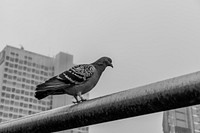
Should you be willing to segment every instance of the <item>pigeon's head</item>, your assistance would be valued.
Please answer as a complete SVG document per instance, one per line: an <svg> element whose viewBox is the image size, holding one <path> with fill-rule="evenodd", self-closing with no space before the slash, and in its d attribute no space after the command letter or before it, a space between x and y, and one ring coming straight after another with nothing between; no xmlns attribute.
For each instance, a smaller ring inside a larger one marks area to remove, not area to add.
<svg viewBox="0 0 200 133"><path fill-rule="evenodd" d="M102 57L96 61L97 65L106 67L109 66L113 68L112 61L112 59L108 57Z"/></svg>

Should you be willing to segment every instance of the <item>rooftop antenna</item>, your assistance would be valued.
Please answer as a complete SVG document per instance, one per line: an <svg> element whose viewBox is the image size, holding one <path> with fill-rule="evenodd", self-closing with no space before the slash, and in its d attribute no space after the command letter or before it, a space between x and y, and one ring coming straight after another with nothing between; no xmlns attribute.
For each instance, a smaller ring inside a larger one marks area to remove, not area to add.
<svg viewBox="0 0 200 133"><path fill-rule="evenodd" d="M20 49L23 50L24 50L24 48L20 43Z"/></svg>

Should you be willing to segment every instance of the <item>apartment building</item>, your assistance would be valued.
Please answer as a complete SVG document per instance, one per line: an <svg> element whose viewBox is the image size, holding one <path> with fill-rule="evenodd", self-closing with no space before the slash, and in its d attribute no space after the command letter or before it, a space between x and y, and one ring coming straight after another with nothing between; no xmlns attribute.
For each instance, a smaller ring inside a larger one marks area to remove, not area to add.
<svg viewBox="0 0 200 133"><path fill-rule="evenodd" d="M25 50L23 47L17 48L10 46L6 46L0 53L0 123L6 121L29 115L54 108L68 104L72 104L73 97L68 95L50 96L41 100L37 100L34 96L35 87L49 78L66 70L73 66L73 56L69 54L61 52L54 57L50 57L39 54ZM65 131L61 131L60 133L88 133L88 127L84 127ZM87 94L84 96L89 97L89 95Z"/></svg>

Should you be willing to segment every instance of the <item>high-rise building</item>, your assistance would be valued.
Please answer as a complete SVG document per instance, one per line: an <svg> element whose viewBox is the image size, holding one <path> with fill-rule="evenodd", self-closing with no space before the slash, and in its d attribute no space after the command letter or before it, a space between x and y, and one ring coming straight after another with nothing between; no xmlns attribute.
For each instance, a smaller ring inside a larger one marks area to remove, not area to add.
<svg viewBox="0 0 200 133"><path fill-rule="evenodd" d="M22 47L21 49L9 46L6 46L0 53L0 123L5 121L10 120L28 115L47 110L72 103L73 97L68 95L50 96L41 100L37 100L34 96L35 86L43 82L49 78L64 71L69 68L73 66L73 56L62 52L58 53L55 58L50 57L27 51ZM58 132L61 133L88 133L88 127L79 128L65 131ZM85 96L88 97L88 94Z"/></svg>
<svg viewBox="0 0 200 133"><path fill-rule="evenodd" d="M195 105L197 106L194 106L183 108L167 111L166 110L163 114L163 132L166 133L200 133L200 105Z"/></svg>

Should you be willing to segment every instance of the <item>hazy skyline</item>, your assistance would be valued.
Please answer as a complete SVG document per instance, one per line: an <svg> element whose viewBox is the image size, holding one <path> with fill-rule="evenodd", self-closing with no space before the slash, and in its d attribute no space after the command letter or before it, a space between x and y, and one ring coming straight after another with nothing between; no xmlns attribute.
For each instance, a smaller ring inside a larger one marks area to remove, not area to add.
<svg viewBox="0 0 200 133"><path fill-rule="evenodd" d="M2 50L6 45L10 45L16 47L23 45L26 50L32 51L44 55L53 56L61 51L69 53L74 55L75 64L86 63L92 62L102 56L110 56L113 60L114 69L108 68L101 78L97 86L90 93L91 98L97 97L128 89L169 78L200 70L199 52L200 46L200 2L197 0L165 0L161 1L159 0L143 1L137 0L133 1L129 0L122 1L118 0L75 0L56 0L38 0L34 1L28 0L0 0L0 49ZM157 133L162 133L162 113L153 114L117 121L90 126L90 133L108 133L112 132L119 133L124 132L144 133L148 132Z"/></svg>

